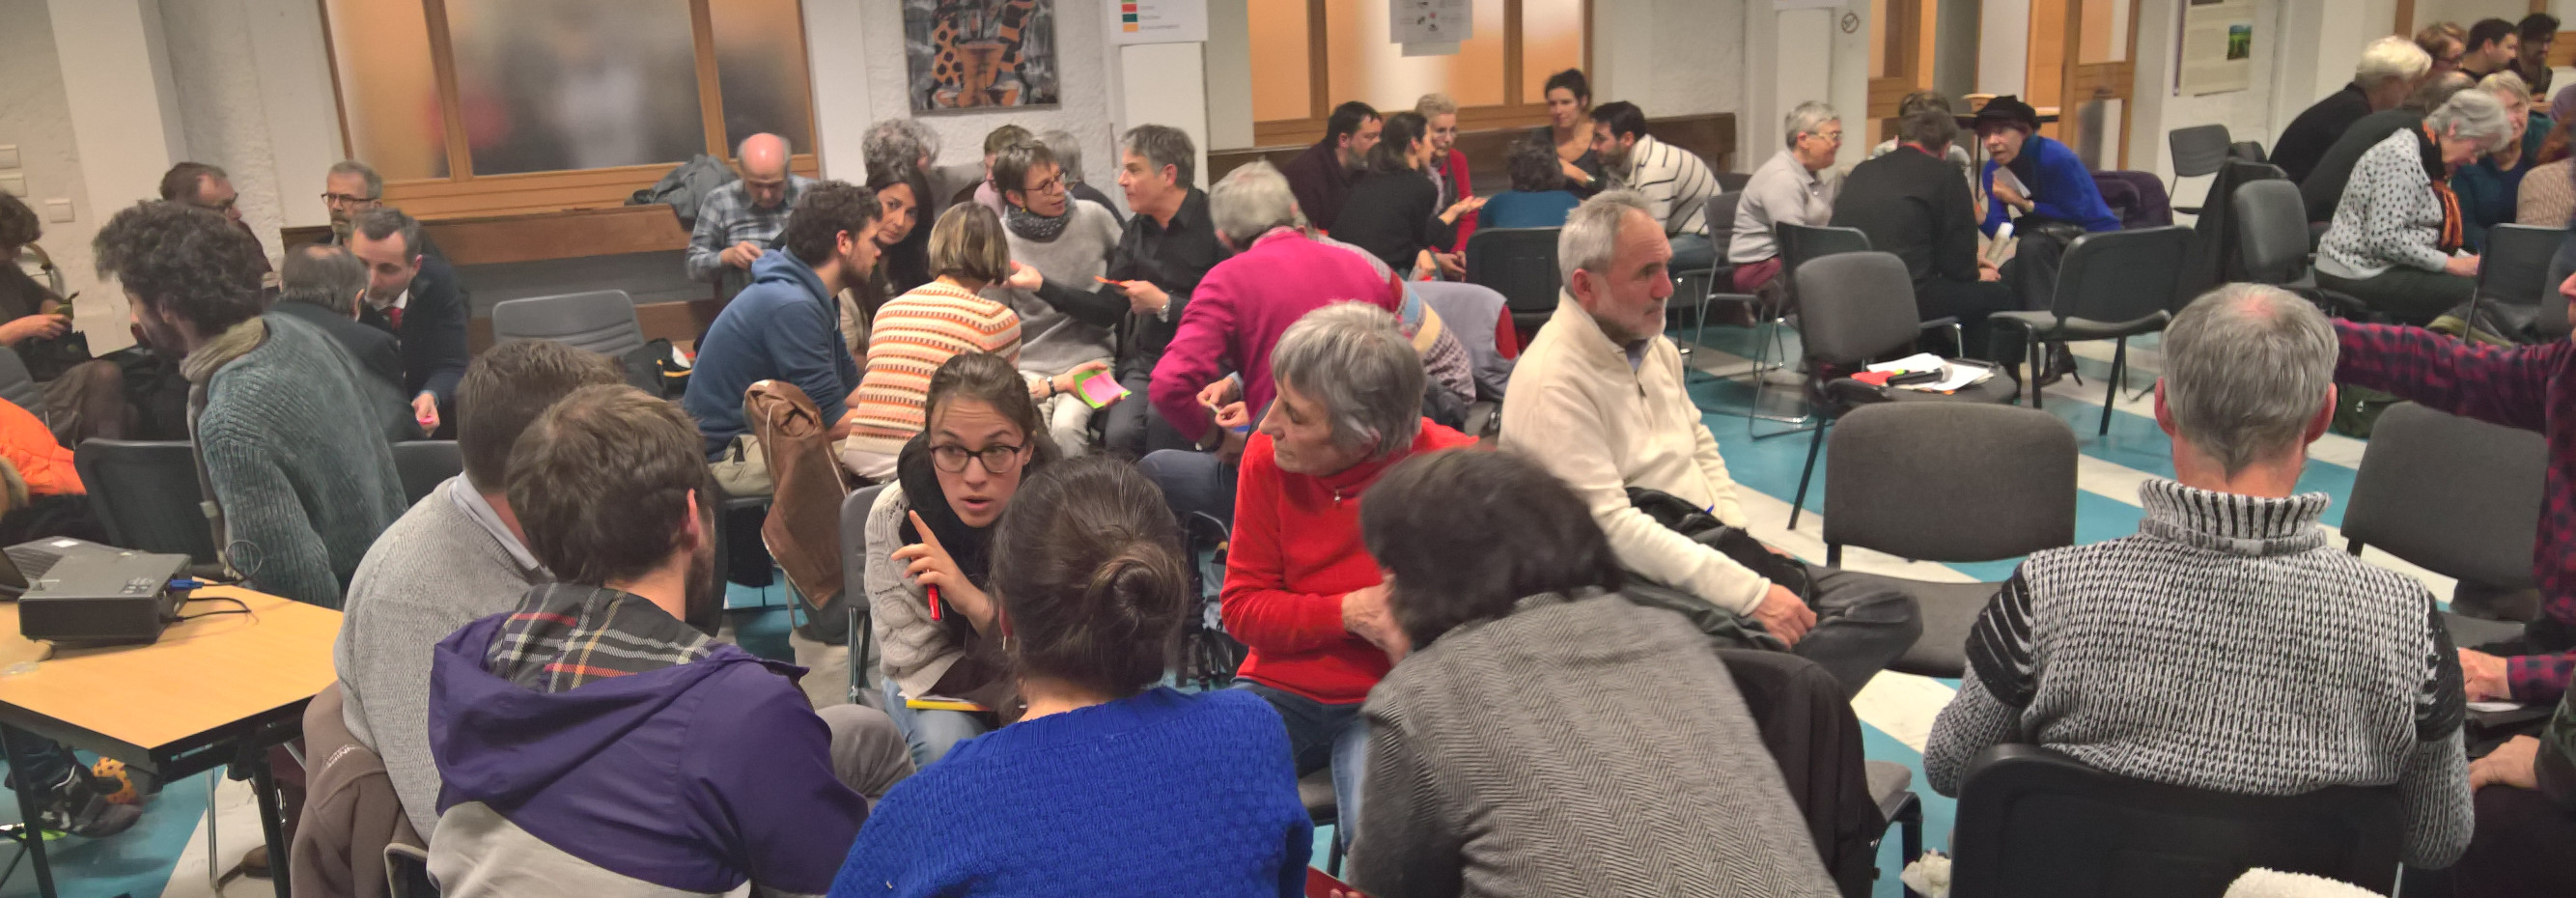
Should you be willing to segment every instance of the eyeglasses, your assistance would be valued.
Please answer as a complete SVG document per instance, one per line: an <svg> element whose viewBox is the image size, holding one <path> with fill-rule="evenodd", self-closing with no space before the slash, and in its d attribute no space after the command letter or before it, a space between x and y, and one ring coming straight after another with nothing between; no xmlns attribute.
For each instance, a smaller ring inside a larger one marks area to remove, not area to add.
<svg viewBox="0 0 2576 898"><path fill-rule="evenodd" d="M1023 192L1032 195L1042 195L1051 194L1064 187L1066 182L1060 174L1040 183L1026 188Z"/></svg>
<svg viewBox="0 0 2576 898"><path fill-rule="evenodd" d="M326 192L320 195L326 205L335 206L355 206L376 203L379 198Z"/></svg>
<svg viewBox="0 0 2576 898"><path fill-rule="evenodd" d="M986 472L994 474L1008 474L1020 465L1025 445L993 445L980 450L970 450L962 446L952 444L931 446L932 461L937 468L948 473L964 473L970 459L978 460Z"/></svg>

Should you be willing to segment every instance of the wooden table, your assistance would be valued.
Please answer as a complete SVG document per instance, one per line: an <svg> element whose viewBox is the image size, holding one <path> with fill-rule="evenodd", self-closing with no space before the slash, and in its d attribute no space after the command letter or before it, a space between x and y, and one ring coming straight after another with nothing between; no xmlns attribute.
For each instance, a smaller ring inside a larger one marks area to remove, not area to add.
<svg viewBox="0 0 2576 898"><path fill-rule="evenodd" d="M154 644L85 648L59 648L25 639L19 632L17 604L0 602L0 723L119 761L169 782L238 761L249 768L257 796L277 895L288 896L287 860L277 796L265 750L298 737L305 704L337 679L331 653L341 613L237 587L201 588L180 613L194 615L239 607L218 598L238 599L251 613L214 615L171 625ZM41 896L55 895L41 838L28 840ZM20 789L18 801L30 835L38 813L33 790ZM32 671L9 673L24 662L34 662Z"/></svg>

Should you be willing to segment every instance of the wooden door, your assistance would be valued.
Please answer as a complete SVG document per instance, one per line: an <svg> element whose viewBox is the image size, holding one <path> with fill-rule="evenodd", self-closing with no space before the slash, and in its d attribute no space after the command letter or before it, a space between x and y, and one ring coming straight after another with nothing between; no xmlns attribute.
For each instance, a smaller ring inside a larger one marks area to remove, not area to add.
<svg viewBox="0 0 2576 898"><path fill-rule="evenodd" d="M1893 136L1899 102L1910 92L1931 89L1933 73L1932 30L1929 26L1937 15L1938 0L1873 0L1871 63L1866 116L1871 125L1864 132L1872 142Z"/></svg>
<svg viewBox="0 0 2576 898"><path fill-rule="evenodd" d="M2065 9L2063 73L2059 97L2062 114L2060 138L2081 155L2090 155L2088 147L2100 150L2092 162L2100 169L2126 168L2128 126L2133 104L2139 0L2051 0Z"/></svg>

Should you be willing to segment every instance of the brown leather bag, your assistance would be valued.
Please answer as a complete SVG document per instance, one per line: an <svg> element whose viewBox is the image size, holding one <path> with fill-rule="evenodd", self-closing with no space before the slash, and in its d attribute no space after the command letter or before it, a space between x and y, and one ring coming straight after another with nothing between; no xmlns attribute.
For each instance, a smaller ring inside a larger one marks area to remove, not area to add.
<svg viewBox="0 0 2576 898"><path fill-rule="evenodd" d="M790 583L809 602L808 616L830 604L845 588L840 550L840 507L850 490L847 476L840 467L828 433L829 425L811 400L795 384L765 379L751 385L745 393L744 415L751 432L757 436L774 485L774 499L761 531L764 543Z"/></svg>

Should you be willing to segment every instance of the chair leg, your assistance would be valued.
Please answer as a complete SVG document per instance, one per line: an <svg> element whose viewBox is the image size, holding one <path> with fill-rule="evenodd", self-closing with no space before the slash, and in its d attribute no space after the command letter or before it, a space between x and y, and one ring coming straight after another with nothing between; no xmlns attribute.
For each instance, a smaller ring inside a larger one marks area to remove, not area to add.
<svg viewBox="0 0 2576 898"><path fill-rule="evenodd" d="M1827 546L1828 562L1829 567L1840 568L1843 545L1829 542Z"/></svg>
<svg viewBox="0 0 2576 898"><path fill-rule="evenodd" d="M2044 408L2042 397L2043 390L2040 384L2041 375L2044 369L2045 346L2039 339L2034 331L2027 335L2025 341L2029 367L2025 382L2029 389L2033 410Z"/></svg>
<svg viewBox="0 0 2576 898"><path fill-rule="evenodd" d="M2106 438L2114 412L2114 405L2124 382L2126 367L2126 338L2122 337L2116 342L2114 358L2110 375L2107 380L2105 396L2098 435Z"/></svg>
<svg viewBox="0 0 2576 898"><path fill-rule="evenodd" d="M1789 522L1789 529L1794 530L1803 511L1803 505L1820 452L1828 422L1820 422L1811 433L1811 443L1793 505L1792 515Z"/></svg>
<svg viewBox="0 0 2576 898"><path fill-rule="evenodd" d="M1341 876L1345 851L1341 839L1337 833L1328 853L1327 873L1337 878Z"/></svg>
<svg viewBox="0 0 2576 898"><path fill-rule="evenodd" d="M1920 859L1923 852L1922 843L1923 816L1920 799L1907 803L1905 811L1900 814L1901 865L1909 865ZM1908 887L1905 891L1910 897L1916 893Z"/></svg>

